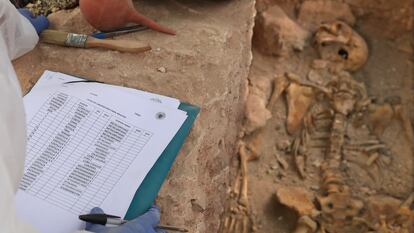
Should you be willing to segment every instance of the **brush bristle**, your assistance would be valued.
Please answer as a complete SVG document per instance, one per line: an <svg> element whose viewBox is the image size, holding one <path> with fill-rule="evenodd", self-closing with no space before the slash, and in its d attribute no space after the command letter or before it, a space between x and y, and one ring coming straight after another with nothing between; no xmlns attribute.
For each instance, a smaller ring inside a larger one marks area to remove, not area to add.
<svg viewBox="0 0 414 233"><path fill-rule="evenodd" d="M54 30L45 30L40 34L40 38L42 42L53 44L61 45L65 45L65 43L67 39L69 33L67 32L58 31Z"/></svg>

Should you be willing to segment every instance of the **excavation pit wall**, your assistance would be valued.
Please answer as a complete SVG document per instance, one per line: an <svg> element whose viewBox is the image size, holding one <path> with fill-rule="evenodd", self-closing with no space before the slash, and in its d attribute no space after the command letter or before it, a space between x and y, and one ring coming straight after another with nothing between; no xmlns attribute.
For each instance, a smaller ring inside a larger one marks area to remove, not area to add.
<svg viewBox="0 0 414 233"><path fill-rule="evenodd" d="M141 1L135 3L140 12L177 31L177 36L164 35L150 30L118 37L118 39L148 41L153 49L148 52L140 54L130 54L98 49L85 49L67 48L40 43L33 51L13 63L25 94L32 87L45 70L51 70L92 79L110 84L125 86L173 97L200 107L201 111L195 124L168 176L157 199L157 204L161 206L161 222L165 224L184 226L191 232L217 232L226 197L226 193L230 178L230 161L234 151L234 145L242 117L242 101L240 88L247 79L252 57L251 50L251 40L255 15L254 2L245 0L235 1L199 1ZM76 33L90 33L94 30L82 18L79 8L63 11L49 15L51 28Z"/></svg>

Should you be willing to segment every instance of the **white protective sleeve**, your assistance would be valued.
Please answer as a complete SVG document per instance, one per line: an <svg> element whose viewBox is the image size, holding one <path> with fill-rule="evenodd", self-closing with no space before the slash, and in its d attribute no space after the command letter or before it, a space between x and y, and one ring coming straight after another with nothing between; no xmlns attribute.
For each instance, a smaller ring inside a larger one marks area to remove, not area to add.
<svg viewBox="0 0 414 233"><path fill-rule="evenodd" d="M36 231L30 226L22 222L16 217L15 202L14 197L18 187L23 171L26 152L26 126L23 102L20 86L13 68L11 61L21 56L34 48L38 41L37 33L29 21L19 13L11 3L7 0L0 0L0 233L35 233ZM88 231L80 231L79 233L84 232Z"/></svg>
<svg viewBox="0 0 414 233"><path fill-rule="evenodd" d="M20 87L11 63L11 60L20 56L34 47L38 40L36 33L30 22L22 17L8 0L0 0L0 191L0 232L8 233L35 232L30 226L21 222L16 218L14 198L23 170L25 154L26 140L25 117Z"/></svg>

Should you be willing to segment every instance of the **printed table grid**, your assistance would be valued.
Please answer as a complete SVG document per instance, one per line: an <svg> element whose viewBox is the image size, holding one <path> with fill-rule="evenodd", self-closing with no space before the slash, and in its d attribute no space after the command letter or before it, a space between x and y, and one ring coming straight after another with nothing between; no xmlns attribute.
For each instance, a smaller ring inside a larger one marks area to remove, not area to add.
<svg viewBox="0 0 414 233"><path fill-rule="evenodd" d="M20 189L29 194L65 209L76 214L85 213L93 207L101 205L132 163L137 157L153 135L151 132L136 127L125 122L116 115L94 104L60 93L54 93L31 120L28 127L28 157L25 166L25 173L21 182Z"/></svg>

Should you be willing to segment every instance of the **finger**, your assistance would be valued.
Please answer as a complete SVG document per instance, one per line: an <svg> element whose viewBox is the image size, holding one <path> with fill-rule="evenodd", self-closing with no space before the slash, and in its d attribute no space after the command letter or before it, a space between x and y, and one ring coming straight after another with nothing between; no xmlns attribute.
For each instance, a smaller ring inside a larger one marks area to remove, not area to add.
<svg viewBox="0 0 414 233"><path fill-rule="evenodd" d="M95 208L91 209L90 214L103 214L104 212L101 208L97 207L93 207Z"/></svg>
<svg viewBox="0 0 414 233"><path fill-rule="evenodd" d="M145 228L153 228L157 226L159 224L160 220L160 211L158 206L153 205L146 213L135 219L129 222L128 224L130 223L133 225L139 226L143 226Z"/></svg>
<svg viewBox="0 0 414 233"><path fill-rule="evenodd" d="M38 33L38 34L49 27L49 22L47 18L46 17L42 15L37 17L33 20L33 24L36 25L36 30Z"/></svg>
<svg viewBox="0 0 414 233"><path fill-rule="evenodd" d="M96 231L101 230L105 227L102 225L98 224L94 224L87 222L86 223L85 229L93 232L98 232ZM90 214L101 214L105 212L102 209L98 207L94 207L90 212Z"/></svg>

